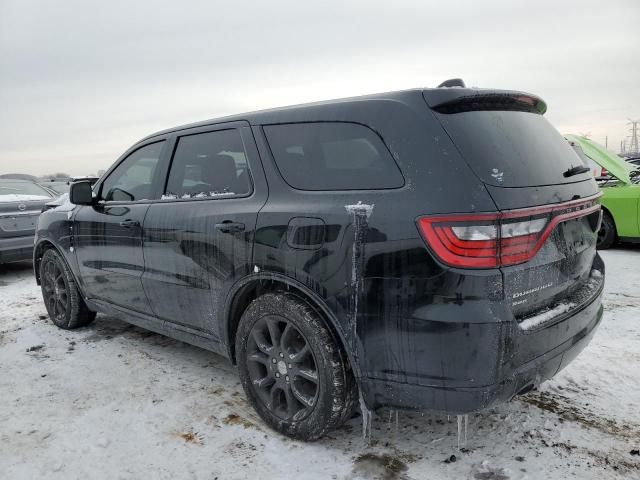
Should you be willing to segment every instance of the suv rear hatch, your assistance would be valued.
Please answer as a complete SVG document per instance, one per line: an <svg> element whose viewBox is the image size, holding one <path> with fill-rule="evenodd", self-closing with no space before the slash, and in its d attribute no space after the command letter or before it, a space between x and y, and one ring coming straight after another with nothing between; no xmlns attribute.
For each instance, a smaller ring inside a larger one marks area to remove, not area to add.
<svg viewBox="0 0 640 480"><path fill-rule="evenodd" d="M525 93L461 88L438 88L424 91L424 98L470 168L484 184L496 204L498 212L420 219L425 223L420 228L432 249L447 264L464 268L500 268L503 275L505 297L511 311L522 328L536 328L545 320L552 321L593 298L595 291L591 274L596 256L596 242L601 213L597 199L599 192L591 174L564 139L543 116L547 107L540 98Z"/></svg>

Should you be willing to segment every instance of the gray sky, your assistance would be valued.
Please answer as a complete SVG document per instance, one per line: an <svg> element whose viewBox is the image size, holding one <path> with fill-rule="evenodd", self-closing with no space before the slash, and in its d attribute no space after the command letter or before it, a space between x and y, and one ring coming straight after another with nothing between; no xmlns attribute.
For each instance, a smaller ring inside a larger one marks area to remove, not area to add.
<svg viewBox="0 0 640 480"><path fill-rule="evenodd" d="M626 117L640 118L640 0L580 1L435 1L335 2L274 1L174 1L0 0L0 173L21 172L36 174L64 171L73 175L88 174L109 166L131 143L157 130L212 117L275 106L437 84L449 77L463 77L468 85L532 91L545 99L549 107L547 116L562 133L587 133L603 144L605 135L616 152L626 133Z"/></svg>

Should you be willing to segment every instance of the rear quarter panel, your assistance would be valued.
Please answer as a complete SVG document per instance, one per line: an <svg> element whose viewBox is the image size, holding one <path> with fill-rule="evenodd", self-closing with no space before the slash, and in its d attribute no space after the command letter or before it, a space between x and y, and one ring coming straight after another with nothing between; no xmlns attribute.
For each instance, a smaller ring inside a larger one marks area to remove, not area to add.
<svg viewBox="0 0 640 480"><path fill-rule="evenodd" d="M274 272L294 279L321 297L338 322L337 329L355 358L357 370L362 376L440 385L445 377L455 376L470 365L456 363L454 350L442 355L443 338L463 328L465 323L477 321L500 322L491 305L497 298L487 299L487 290L502 292L501 273L497 270L460 275L439 265L430 254L416 227L415 219L421 215L495 210L495 205L484 186L461 159L457 150L425 104L419 91L389 100L359 102L313 107L294 113L272 113L260 124L270 124L303 121L346 121L366 125L380 135L404 174L406 184L398 189L349 191L303 191L292 188L280 176L260 125L253 127L269 183L269 199L259 214L254 249L254 262L261 272ZM322 245L312 249L291 248L287 239L293 217L320 218L333 234ZM501 325L496 325L491 343L500 335ZM361 202L364 211L353 208ZM442 308L447 304L460 306L456 308Z"/></svg>

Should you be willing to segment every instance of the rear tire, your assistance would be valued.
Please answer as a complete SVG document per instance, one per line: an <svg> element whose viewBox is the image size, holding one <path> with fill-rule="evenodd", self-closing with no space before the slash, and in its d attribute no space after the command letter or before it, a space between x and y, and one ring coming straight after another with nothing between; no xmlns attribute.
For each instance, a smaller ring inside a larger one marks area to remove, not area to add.
<svg viewBox="0 0 640 480"><path fill-rule="evenodd" d="M323 320L318 313L296 295L278 292L264 294L251 303L241 318L236 338L236 356L241 381L246 394L254 409L270 427L291 438L310 441L315 440L341 425L352 414L357 396L357 386L346 356Z"/></svg>
<svg viewBox="0 0 640 480"><path fill-rule="evenodd" d="M41 288L46 309L53 323L60 328L67 329L73 329L88 325L95 319L96 314L88 308L81 296L72 273L64 260L56 250L50 249L43 254L40 266L40 278Z"/></svg>
<svg viewBox="0 0 640 480"><path fill-rule="evenodd" d="M602 250L608 249L614 245L617 239L617 234L615 224L611 216L608 212L603 212L602 224L600 230L598 231L597 244L597 249Z"/></svg>

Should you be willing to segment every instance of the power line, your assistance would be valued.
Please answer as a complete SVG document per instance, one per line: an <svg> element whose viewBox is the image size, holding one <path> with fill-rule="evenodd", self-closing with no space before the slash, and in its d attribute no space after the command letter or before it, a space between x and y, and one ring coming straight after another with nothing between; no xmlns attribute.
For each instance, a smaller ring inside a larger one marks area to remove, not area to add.
<svg viewBox="0 0 640 480"><path fill-rule="evenodd" d="M628 145L625 145L625 149L626 151L635 153L640 152L639 141L639 133L638 125L640 124L640 120L635 120L627 119L630 121L626 124L629 125L629 140Z"/></svg>

